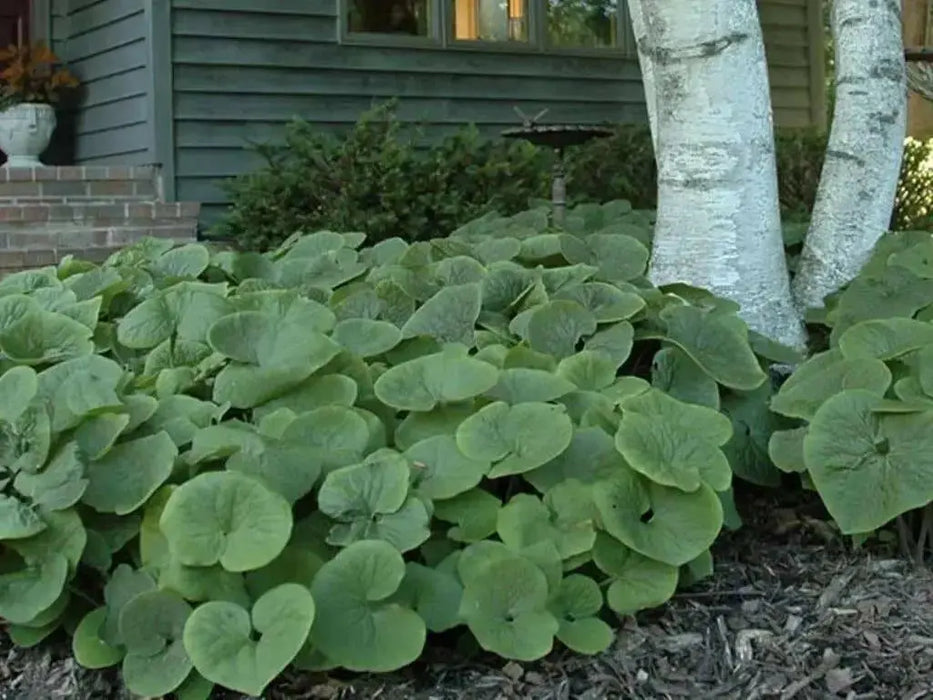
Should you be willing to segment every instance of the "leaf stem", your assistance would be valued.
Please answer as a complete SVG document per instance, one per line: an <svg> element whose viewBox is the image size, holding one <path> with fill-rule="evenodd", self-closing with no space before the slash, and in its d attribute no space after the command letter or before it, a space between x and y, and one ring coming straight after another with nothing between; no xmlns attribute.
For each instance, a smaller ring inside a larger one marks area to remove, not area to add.
<svg viewBox="0 0 933 700"><path fill-rule="evenodd" d="M921 523L915 551L915 558L917 566L922 566L925 561L925 555L928 541L930 537L931 525L933 525L933 506L927 504L923 509Z"/></svg>
<svg viewBox="0 0 933 700"><path fill-rule="evenodd" d="M897 516L896 520L899 539L899 543L902 555L909 558L912 558L912 551L913 549L908 525L905 519L905 513Z"/></svg>

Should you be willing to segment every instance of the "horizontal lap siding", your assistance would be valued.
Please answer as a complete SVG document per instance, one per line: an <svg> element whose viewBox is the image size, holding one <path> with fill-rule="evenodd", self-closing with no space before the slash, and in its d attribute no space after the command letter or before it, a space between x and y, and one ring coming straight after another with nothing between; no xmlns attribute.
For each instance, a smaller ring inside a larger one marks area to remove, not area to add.
<svg viewBox="0 0 933 700"><path fill-rule="evenodd" d="M449 133L464 123L474 123L489 134L518 123L514 106L530 114L549 107L546 120L590 123L642 121L646 118L639 68L636 59L448 49L419 49L338 44L337 0L172 0L174 132L177 198L204 202L207 218L214 218L227 200L219 185L223 179L251 170L262 163L245 147L248 142L278 140L289 118L300 117L333 132L351 126L368 107L387 98L398 97L400 118L430 126L433 136ZM811 124L810 62L807 2L819 0L760 0L762 22L769 62L776 124L787 126Z"/></svg>
<svg viewBox="0 0 933 700"><path fill-rule="evenodd" d="M759 0L759 10L769 69L774 117L776 125L788 127L804 127L813 125L816 111L814 90L822 91L823 85L813 86L813 62L815 53L810 38L821 42L821 26L811 27L812 19L811 4L819 4L820 0Z"/></svg>
<svg viewBox="0 0 933 700"><path fill-rule="evenodd" d="M429 126L432 136L448 133L469 122L492 134L519 123L514 106L532 114L549 107L546 120L589 123L645 120L638 64L634 59L544 55L531 53L397 48L337 44L337 0L172 0L177 197L205 202L206 216L216 215L225 199L218 182L260 165L254 155L243 147L250 141L277 140L289 118L300 117L332 132L351 126L371 105L398 96L400 118Z"/></svg>
<svg viewBox="0 0 933 700"><path fill-rule="evenodd" d="M81 164L143 164L151 161L150 147L151 131L148 122L147 28L143 0L70 0L63 23L62 55L82 83L80 104L74 117L75 131L75 161Z"/></svg>

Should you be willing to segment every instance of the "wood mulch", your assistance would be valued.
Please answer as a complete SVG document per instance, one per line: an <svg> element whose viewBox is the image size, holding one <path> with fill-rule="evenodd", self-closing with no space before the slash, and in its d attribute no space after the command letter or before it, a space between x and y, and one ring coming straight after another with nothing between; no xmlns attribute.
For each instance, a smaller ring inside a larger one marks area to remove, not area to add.
<svg viewBox="0 0 933 700"><path fill-rule="evenodd" d="M400 673L381 676L288 674L267 691L267 700L324 699L441 700L578 699L582 700L623 699L729 698L738 700L831 698L916 700L933 697L933 575L898 558L896 552L878 544L855 552L834 535L817 503L810 498L769 493L745 493L747 526L722 538L716 549L716 576L678 595L665 607L623 621L614 649L594 659L560 652L542 662L524 665L483 657L468 658L449 651L430 651L422 662ZM0 700L128 698L113 674L84 671L73 664L65 641L50 642L38 650L16 650L0 634ZM241 698L235 694L218 693L217 698Z"/></svg>

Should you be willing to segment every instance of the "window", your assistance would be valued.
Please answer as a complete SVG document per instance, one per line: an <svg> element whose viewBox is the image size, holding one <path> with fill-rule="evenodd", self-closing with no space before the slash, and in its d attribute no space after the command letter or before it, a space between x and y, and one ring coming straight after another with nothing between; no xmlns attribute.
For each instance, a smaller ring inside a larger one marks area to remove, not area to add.
<svg viewBox="0 0 933 700"><path fill-rule="evenodd" d="M629 22L626 0L337 0L341 9L341 36L344 41L413 47L496 49L545 52L621 52L630 55L634 53L634 43Z"/></svg>
<svg viewBox="0 0 933 700"><path fill-rule="evenodd" d="M456 40L504 41L528 41L528 14L526 6L527 0L451 0L452 11L451 16L453 24L452 37Z"/></svg>
<svg viewBox="0 0 933 700"><path fill-rule="evenodd" d="M546 19L548 44L555 47L570 48L616 48L619 44L619 0L546 0Z"/></svg>
<svg viewBox="0 0 933 700"><path fill-rule="evenodd" d="M430 32L430 12L431 0L348 0L347 5L347 28L350 33L368 33L427 37Z"/></svg>

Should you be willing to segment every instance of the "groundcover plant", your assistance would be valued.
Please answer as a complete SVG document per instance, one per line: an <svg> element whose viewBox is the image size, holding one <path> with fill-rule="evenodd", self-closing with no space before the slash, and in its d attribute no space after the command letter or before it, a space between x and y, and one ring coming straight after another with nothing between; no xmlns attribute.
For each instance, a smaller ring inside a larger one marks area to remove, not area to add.
<svg viewBox="0 0 933 700"><path fill-rule="evenodd" d="M508 218L489 215L442 239L412 244L393 238L365 248L363 234L324 231L295 236L270 254L237 253L147 239L98 266L69 258L54 268L18 273L0 283L0 614L17 644L34 646L60 628L70 634L76 661L93 669L120 665L127 688L142 696L205 698L216 685L256 696L287 667L384 672L415 662L432 634L467 635L486 651L523 662L545 656L558 642L580 653L595 654L610 646L614 618L661 604L681 585L712 572L711 546L724 525L737 525L731 494L733 473L765 484L780 475L766 456L771 429L793 425L767 410L769 363L797 361L790 352L748 332L733 304L688 287L653 288L644 280L651 216L617 202L572 209L562 229L550 228L546 206ZM876 410L875 394L860 391L842 408L846 417ZM866 361L880 378L893 349Z"/></svg>
<svg viewBox="0 0 933 700"><path fill-rule="evenodd" d="M796 423L772 434L769 447L772 459L782 470L801 474L807 484L817 490L842 532L861 539L894 520L898 521L902 546L921 559L925 556L933 519L928 505L933 499L933 266L933 236L925 231L889 233L879 241L872 257L855 280L828 301L827 306L810 320L827 331L825 347L798 368L771 400L771 409ZM924 512L905 514L924 507Z"/></svg>

